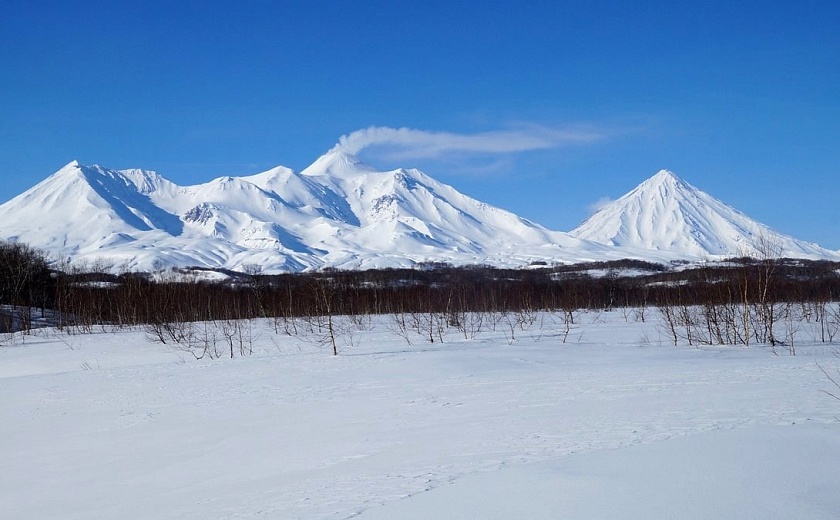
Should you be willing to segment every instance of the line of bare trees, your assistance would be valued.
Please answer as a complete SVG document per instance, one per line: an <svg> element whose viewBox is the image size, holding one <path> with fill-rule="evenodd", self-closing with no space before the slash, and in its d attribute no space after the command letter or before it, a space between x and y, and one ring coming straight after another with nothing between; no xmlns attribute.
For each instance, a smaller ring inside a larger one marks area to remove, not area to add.
<svg viewBox="0 0 840 520"><path fill-rule="evenodd" d="M651 308L657 309L672 341L693 344L765 344L795 347L794 338L803 326L816 340L830 342L838 336L840 281L832 264L775 261L769 264L744 258L725 264L678 271L658 271L646 276L560 274L551 270L503 270L484 267L414 270L336 271L268 276L250 275L225 283L202 282L174 275L152 282L148 277L132 274L93 277L89 274L56 278L55 306L61 319L58 326L84 332L103 326L116 327L146 325L151 337L163 342L186 342L207 346L198 350L216 356L213 338L196 328L200 322L223 324L258 318L271 318L278 333L313 336L335 353L341 347L339 339L362 327L371 315L392 315L391 329L408 341L441 342L448 333L462 334L466 338L474 337L481 331L502 329L510 342L540 319L550 319L566 337L575 321L575 311L583 309L621 310L644 322ZM229 355L247 350L245 343L233 345L224 340Z"/></svg>
<svg viewBox="0 0 840 520"><path fill-rule="evenodd" d="M801 333L806 333L811 341L832 342L840 330L840 311L837 270L833 263L793 261L779 258L776 249L767 243L757 259L739 258L722 265L697 269L694 276L672 286L658 306L666 328L675 346L682 339L690 345L699 344L741 345L761 344L770 345L774 352L780 346L786 348L791 355L796 354L797 336Z"/></svg>
<svg viewBox="0 0 840 520"><path fill-rule="evenodd" d="M739 258L728 262L676 269L635 261L608 262L573 266L540 266L516 270L478 266L459 268L439 264L426 269L388 269L364 271L327 271L303 274L259 275L259 268L236 274L227 282L203 282L191 272L165 271L153 277L146 273L107 274L99 269L68 268L50 271L45 255L23 245L0 243L0 303L24 316L6 324L7 329L28 327L34 312L51 313L53 325L71 333L142 326L150 339L183 347L197 357L233 357L250 353L257 334L253 319L269 318L276 332L308 338L335 353L354 341L353 333L370 326L372 315L390 315L389 328L408 342L443 342L449 333L472 339L484 330L502 331L510 343L523 334L552 334L566 339L576 324L576 311L621 309L625 317L645 321L654 308L673 343L762 345L783 346L795 354L797 336L828 343L840 338L840 263L787 260L768 255L761 259ZM622 275L628 268L636 270L633 276Z"/></svg>
<svg viewBox="0 0 840 520"><path fill-rule="evenodd" d="M6 333L16 330L31 330L37 311L43 317L53 302L54 286L53 279L50 274L49 262L45 254L24 244L0 241L0 306L0 333Z"/></svg>

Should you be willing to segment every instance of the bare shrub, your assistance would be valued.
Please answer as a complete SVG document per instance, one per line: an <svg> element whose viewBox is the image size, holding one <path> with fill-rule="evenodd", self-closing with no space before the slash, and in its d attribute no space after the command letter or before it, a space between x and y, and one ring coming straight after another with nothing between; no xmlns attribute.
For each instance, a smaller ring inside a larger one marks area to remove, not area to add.
<svg viewBox="0 0 840 520"><path fill-rule="evenodd" d="M833 375L821 365L818 362L817 365L820 370L824 375L829 382L833 385L834 389L830 391L828 390L823 390L823 392L835 399L840 400L840 369L836 369L834 375ZM840 359L840 354L835 352L834 356Z"/></svg>

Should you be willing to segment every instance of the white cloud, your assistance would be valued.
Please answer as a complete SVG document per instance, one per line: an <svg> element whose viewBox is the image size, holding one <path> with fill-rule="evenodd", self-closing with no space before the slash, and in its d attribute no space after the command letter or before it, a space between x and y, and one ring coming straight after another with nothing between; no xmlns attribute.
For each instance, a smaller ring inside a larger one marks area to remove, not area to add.
<svg viewBox="0 0 840 520"><path fill-rule="evenodd" d="M355 154L372 147L385 147L388 151L388 156L395 159L418 158L439 159L450 154L505 154L554 148L571 144L585 144L602 139L606 136L600 131L581 129L563 129L534 125L524 125L518 128L469 134L462 134L447 132L432 132L408 128L372 127L355 131L340 138L333 150Z"/></svg>
<svg viewBox="0 0 840 520"><path fill-rule="evenodd" d="M588 210L593 214L595 213L612 202L613 202L613 199L606 197L601 197L596 201L588 206Z"/></svg>

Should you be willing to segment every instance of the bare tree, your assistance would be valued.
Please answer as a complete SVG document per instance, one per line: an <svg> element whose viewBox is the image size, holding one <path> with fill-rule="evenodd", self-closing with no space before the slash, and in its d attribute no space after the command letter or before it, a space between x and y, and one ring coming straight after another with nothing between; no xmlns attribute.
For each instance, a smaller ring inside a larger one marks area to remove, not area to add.
<svg viewBox="0 0 840 520"><path fill-rule="evenodd" d="M840 369L836 370L836 374L834 375L830 374L823 366L818 363L817 364L818 367L831 384L837 389L832 391L823 390L823 392L835 399L840 400ZM840 358L840 353L839 355L836 351L834 356Z"/></svg>

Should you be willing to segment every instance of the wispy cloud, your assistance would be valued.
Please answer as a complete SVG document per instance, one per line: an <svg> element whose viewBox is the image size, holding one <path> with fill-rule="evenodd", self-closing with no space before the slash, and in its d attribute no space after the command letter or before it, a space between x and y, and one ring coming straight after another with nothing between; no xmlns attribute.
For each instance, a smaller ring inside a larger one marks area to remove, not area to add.
<svg viewBox="0 0 840 520"><path fill-rule="evenodd" d="M613 202L613 199L606 197L601 197L596 201L590 204L588 207L589 212L593 214Z"/></svg>
<svg viewBox="0 0 840 520"><path fill-rule="evenodd" d="M522 125L513 129L466 134L447 132L433 132L409 128L373 127L356 131L341 137L333 150L356 154L368 148L382 148L390 158L399 159L415 158L440 159L452 154L509 154L530 151L550 149L573 144L585 144L604 139L605 133L589 129L563 128L554 128L536 125Z"/></svg>

